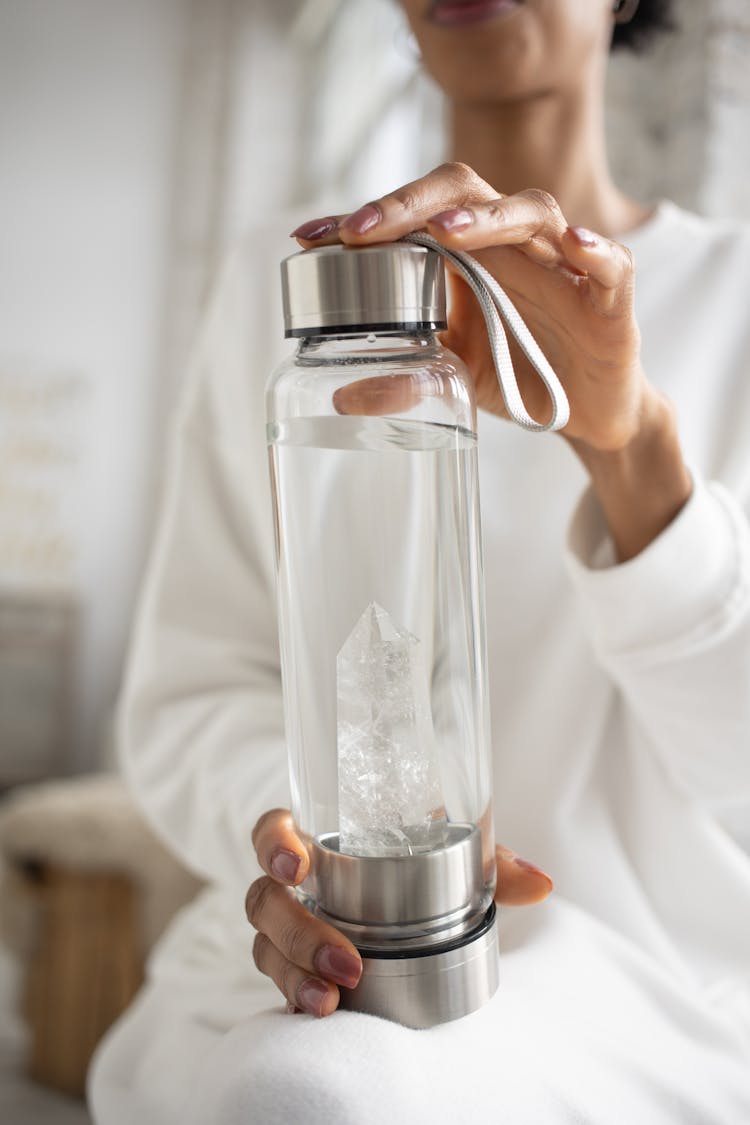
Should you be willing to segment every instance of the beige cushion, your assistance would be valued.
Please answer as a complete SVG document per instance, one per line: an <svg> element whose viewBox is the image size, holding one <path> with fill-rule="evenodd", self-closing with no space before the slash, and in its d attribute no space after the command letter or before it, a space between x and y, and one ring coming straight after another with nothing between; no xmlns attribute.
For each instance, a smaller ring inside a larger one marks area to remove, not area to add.
<svg viewBox="0 0 750 1125"><path fill-rule="evenodd" d="M183 867L152 832L136 808L122 778L111 774L98 774L26 786L13 791L0 806L0 860L4 869L0 901L0 935L11 948L24 953L35 929L28 917L29 904L18 899L36 873L50 867L82 872L106 872L127 875L136 885L144 949L149 949L176 911L193 898L202 883Z"/></svg>

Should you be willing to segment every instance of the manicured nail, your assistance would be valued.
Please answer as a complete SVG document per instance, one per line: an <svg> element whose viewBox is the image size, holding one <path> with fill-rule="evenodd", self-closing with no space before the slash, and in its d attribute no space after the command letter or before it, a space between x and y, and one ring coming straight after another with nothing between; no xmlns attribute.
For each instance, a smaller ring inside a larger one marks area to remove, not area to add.
<svg viewBox="0 0 750 1125"><path fill-rule="evenodd" d="M513 861L519 867L526 872L542 877L549 883L551 888L553 886L553 882L550 876L540 868L532 863L520 857L516 856Z"/></svg>
<svg viewBox="0 0 750 1125"><path fill-rule="evenodd" d="M474 215L469 211L465 209L452 209L440 213L428 220L429 223L440 227L447 232L451 233L463 230L470 226L474 221Z"/></svg>
<svg viewBox="0 0 750 1125"><path fill-rule="evenodd" d="M586 228L580 227L570 227L571 231L580 245L589 248L595 247L598 243L598 236Z"/></svg>
<svg viewBox="0 0 750 1125"><path fill-rule="evenodd" d="M307 978L302 981L297 990L296 997L297 1006L317 1017L321 1017L323 1013L323 1007L328 995L328 990L323 983L312 978Z"/></svg>
<svg viewBox="0 0 750 1125"><path fill-rule="evenodd" d="M341 226L356 234L362 235L369 231L381 221L382 216L378 208L371 204L367 204L352 214L342 221Z"/></svg>
<svg viewBox="0 0 750 1125"><path fill-rule="evenodd" d="M301 862L301 857L290 850L283 848L277 848L272 854L269 865L273 876L286 883L294 885Z"/></svg>
<svg viewBox="0 0 750 1125"><path fill-rule="evenodd" d="M352 988L356 986L361 976L362 970L362 962L358 957L338 947L331 945L323 945L315 957L315 967L320 974L333 981L346 987Z"/></svg>
<svg viewBox="0 0 750 1125"><path fill-rule="evenodd" d="M337 225L337 221L333 218L324 218L311 220L302 224L292 232L291 237L295 237L310 241L318 240L336 229Z"/></svg>

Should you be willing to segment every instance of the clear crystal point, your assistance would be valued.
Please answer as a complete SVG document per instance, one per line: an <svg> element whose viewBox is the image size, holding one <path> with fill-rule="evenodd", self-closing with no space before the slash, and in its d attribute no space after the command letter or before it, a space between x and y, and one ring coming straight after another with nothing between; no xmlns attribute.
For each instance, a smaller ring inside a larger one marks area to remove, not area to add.
<svg viewBox="0 0 750 1125"><path fill-rule="evenodd" d="M373 602L368 606L337 655L339 823L341 852L368 856L410 854L444 845L446 822L428 688L428 674L419 640L405 629L398 627L382 607Z"/></svg>

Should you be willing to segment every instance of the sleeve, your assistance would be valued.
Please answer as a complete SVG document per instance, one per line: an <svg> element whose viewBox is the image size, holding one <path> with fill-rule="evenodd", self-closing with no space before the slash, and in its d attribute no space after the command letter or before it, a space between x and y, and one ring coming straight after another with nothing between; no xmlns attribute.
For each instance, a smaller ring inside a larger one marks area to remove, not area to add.
<svg viewBox="0 0 750 1125"><path fill-rule="evenodd" d="M696 799L717 810L750 800L750 527L741 506L720 483L707 483L694 473L694 490L685 507L661 535L636 557L620 565L605 565L614 558L604 518L592 489L587 490L572 519L567 562L580 600L585 626L599 661L620 688L635 719L646 732L673 778Z"/></svg>
<svg viewBox="0 0 750 1125"><path fill-rule="evenodd" d="M144 581L118 713L118 750L121 766L138 803L155 830L190 869L213 882L245 887L259 872L251 845L251 829L264 810L289 803L275 604L272 522L265 442L264 385L270 369L254 341L268 338L268 317L276 312L263 307L263 286L251 293L239 251L224 271L197 345L170 439L165 487L152 554Z"/></svg>

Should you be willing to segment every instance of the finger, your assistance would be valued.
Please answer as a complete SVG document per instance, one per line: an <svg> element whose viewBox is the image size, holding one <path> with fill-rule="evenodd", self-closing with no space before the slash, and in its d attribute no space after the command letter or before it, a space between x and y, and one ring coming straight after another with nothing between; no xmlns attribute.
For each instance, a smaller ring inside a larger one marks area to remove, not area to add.
<svg viewBox="0 0 750 1125"><path fill-rule="evenodd" d="M285 958L303 969L349 988L355 987L361 977L362 965L360 956L353 944L332 927L313 916L287 889L280 886L270 878L262 877L251 884L246 897L246 914L251 925L267 936Z"/></svg>
<svg viewBox="0 0 750 1125"><path fill-rule="evenodd" d="M451 162L440 166L424 176L364 206L341 221L338 228L339 237L346 243L378 242L395 240L408 233L422 228L430 216L449 208L461 207L494 198L496 192L469 167L461 163Z"/></svg>
<svg viewBox="0 0 750 1125"><path fill-rule="evenodd" d="M635 273L632 254L626 247L583 228L567 228L561 242L562 248L569 263L587 275L592 301L599 311L610 312L621 306L632 305Z"/></svg>
<svg viewBox="0 0 750 1125"><path fill-rule="evenodd" d="M552 196L543 190L531 189L514 195L478 202L470 206L450 210L430 216L426 223L428 231L442 243L453 248L470 251L483 249L493 246L516 246L540 264L557 265L566 261L559 242L567 226L558 204Z"/></svg>
<svg viewBox="0 0 750 1125"><path fill-rule="evenodd" d="M367 378L356 381L339 388L333 395L333 404L338 413L344 415L364 415L379 416L407 412L424 399L437 396L445 400L450 391L443 379L437 378L426 371L417 371L407 374Z"/></svg>
<svg viewBox="0 0 750 1125"><path fill-rule="evenodd" d="M308 220L300 225L290 234L304 247L330 245L340 241L338 230L339 224L347 215L337 215Z"/></svg>
<svg viewBox="0 0 750 1125"><path fill-rule="evenodd" d="M258 970L271 978L288 1001L288 1010L293 1011L299 1009L320 1018L331 1014L338 1006L339 992L336 986L306 973L302 968L286 959L264 934L257 934L253 948L253 957Z"/></svg>
<svg viewBox="0 0 750 1125"><path fill-rule="evenodd" d="M497 902L507 905L529 905L540 902L548 896L554 888L552 879L538 867L519 857L509 849L498 845L496 849L497 865L497 887L495 898Z"/></svg>
<svg viewBox="0 0 750 1125"><path fill-rule="evenodd" d="M276 881L286 885L296 885L303 881L309 870L309 855L296 831L291 814L288 809L275 809L267 812L260 817L252 832L252 840L261 868Z"/></svg>

